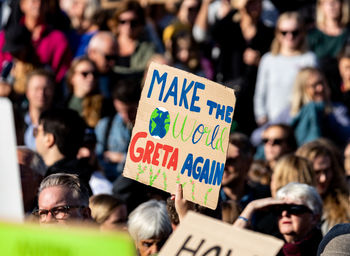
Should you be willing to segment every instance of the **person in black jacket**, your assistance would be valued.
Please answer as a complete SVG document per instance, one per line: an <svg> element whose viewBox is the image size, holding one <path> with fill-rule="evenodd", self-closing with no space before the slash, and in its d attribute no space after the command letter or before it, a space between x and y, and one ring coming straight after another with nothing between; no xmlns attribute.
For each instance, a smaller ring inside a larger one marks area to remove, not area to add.
<svg viewBox="0 0 350 256"><path fill-rule="evenodd" d="M82 145L86 124L77 112L69 109L55 109L53 110L44 111L41 115L39 121L39 126L35 127L34 132L36 139L36 145L38 153L40 154L48 168L46 176L56 173L64 173L77 174L80 180L87 186L90 179L91 173L87 159L77 159L76 156L79 149Z"/></svg>

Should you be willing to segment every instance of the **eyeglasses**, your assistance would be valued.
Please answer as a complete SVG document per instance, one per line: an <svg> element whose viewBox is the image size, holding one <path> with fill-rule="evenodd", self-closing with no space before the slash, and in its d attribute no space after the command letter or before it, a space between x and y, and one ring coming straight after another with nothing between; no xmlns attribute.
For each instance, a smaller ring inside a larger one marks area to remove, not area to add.
<svg viewBox="0 0 350 256"><path fill-rule="evenodd" d="M297 37L300 33L300 30L298 30L284 31L280 30L280 33L284 36L288 35L286 34L291 34L293 38Z"/></svg>
<svg viewBox="0 0 350 256"><path fill-rule="evenodd" d="M262 140L263 144L268 144L266 143L270 142L270 144L275 145L280 145L286 140L283 138L274 138L276 139L268 138L263 138Z"/></svg>
<svg viewBox="0 0 350 256"><path fill-rule="evenodd" d="M273 211L279 216L281 216L283 211L285 211L289 214L294 215L300 215L306 213L313 213L311 209L304 205L290 204L282 204L284 205L276 206L276 207Z"/></svg>
<svg viewBox="0 0 350 256"><path fill-rule="evenodd" d="M85 206L73 206L65 205L63 206L58 206L53 208L49 210L43 209L38 209L33 211L32 214L37 217L38 217L40 221L45 221L49 213L51 213L52 217L53 217L57 220L61 220L66 219L69 215L69 211L72 209L80 208L79 209L85 208Z"/></svg>
<svg viewBox="0 0 350 256"><path fill-rule="evenodd" d="M128 23L131 25L129 26L134 28L140 25L140 24L139 20L135 19L125 20L121 20L120 18L119 23L119 24L123 25L127 23Z"/></svg>
<svg viewBox="0 0 350 256"><path fill-rule="evenodd" d="M81 71L77 73L81 74L85 79L89 74L90 74L95 77L97 76L97 72L93 71Z"/></svg>

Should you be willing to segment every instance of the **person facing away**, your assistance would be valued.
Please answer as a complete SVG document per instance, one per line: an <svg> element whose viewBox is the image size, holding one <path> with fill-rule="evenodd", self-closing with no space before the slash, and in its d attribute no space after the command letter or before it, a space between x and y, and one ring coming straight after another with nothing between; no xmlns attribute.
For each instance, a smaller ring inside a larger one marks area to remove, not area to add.
<svg viewBox="0 0 350 256"><path fill-rule="evenodd" d="M85 159L77 159L76 156L82 144L86 124L77 112L69 109L54 109L52 110L44 111L41 115L39 121L39 125L33 130L36 138L36 144L37 152L40 154L48 168L46 176L56 173L66 173L77 174L80 180L87 186L90 179L91 173L88 163Z"/></svg>

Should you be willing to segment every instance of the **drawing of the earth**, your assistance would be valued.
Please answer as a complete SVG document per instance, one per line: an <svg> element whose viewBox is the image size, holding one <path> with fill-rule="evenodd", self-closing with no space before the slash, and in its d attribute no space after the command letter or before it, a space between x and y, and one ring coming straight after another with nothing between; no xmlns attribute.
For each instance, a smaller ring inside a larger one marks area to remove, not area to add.
<svg viewBox="0 0 350 256"><path fill-rule="evenodd" d="M169 129L170 123L170 117L169 113L165 108L159 107L152 112L149 125L149 131L152 137L159 139L163 138L167 133Z"/></svg>

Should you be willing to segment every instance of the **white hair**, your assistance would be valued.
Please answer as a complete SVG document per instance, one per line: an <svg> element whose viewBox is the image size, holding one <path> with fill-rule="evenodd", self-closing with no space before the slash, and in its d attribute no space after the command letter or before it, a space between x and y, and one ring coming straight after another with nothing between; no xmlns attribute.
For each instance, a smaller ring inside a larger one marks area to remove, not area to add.
<svg viewBox="0 0 350 256"><path fill-rule="evenodd" d="M171 234L172 230L171 223L167 213L166 206L164 202L154 200L150 200L140 205L129 215L128 226L128 230L131 236L137 244L141 240L155 238L162 239L166 239Z"/></svg>
<svg viewBox="0 0 350 256"><path fill-rule="evenodd" d="M312 210L313 214L321 216L322 215L322 211L323 205L322 200L315 188L306 184L299 183L295 182L291 182L283 187L277 191L276 197L279 199L283 199L287 198L292 200L295 201L299 201L301 202L311 210Z"/></svg>

